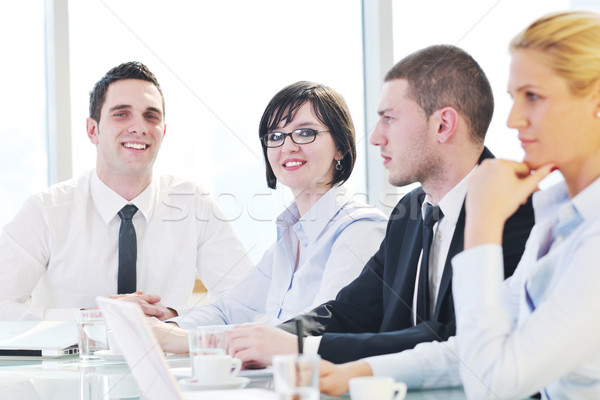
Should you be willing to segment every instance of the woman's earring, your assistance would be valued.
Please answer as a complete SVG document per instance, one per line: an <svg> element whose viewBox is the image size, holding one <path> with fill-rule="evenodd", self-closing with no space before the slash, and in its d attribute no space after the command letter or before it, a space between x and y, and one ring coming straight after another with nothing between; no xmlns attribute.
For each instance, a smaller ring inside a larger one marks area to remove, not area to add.
<svg viewBox="0 0 600 400"><path fill-rule="evenodd" d="M341 171L343 167L342 168L341 161L342 160L336 160L336 163L335 168L337 171Z"/></svg>
<svg viewBox="0 0 600 400"><path fill-rule="evenodd" d="M596 117L599 118L600 118L600 112L599 110L596 114Z"/></svg>

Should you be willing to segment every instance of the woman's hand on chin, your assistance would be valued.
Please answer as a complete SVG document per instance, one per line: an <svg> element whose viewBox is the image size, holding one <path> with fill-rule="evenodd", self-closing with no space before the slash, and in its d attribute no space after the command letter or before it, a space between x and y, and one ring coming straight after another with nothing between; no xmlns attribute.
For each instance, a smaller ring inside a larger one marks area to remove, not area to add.
<svg viewBox="0 0 600 400"><path fill-rule="evenodd" d="M483 161L477 168L469 179L466 198L466 212L465 249L484 244L492 243L501 244L504 225L505 221L517 210L520 205L525 203L530 195L538 189L539 182L547 176L554 169L554 165L550 164L543 165L533 171L524 163L498 159L489 159Z"/></svg>

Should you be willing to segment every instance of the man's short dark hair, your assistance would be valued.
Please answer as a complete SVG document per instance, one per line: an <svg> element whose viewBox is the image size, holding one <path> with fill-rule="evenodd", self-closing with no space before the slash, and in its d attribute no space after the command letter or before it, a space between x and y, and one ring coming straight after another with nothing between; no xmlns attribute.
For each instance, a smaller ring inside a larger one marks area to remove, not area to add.
<svg viewBox="0 0 600 400"><path fill-rule="evenodd" d="M354 166L356 155L355 135L354 126L346 103L341 95L331 88L314 82L300 81L284 88L273 97L265 109L259 125L259 136L261 140L266 166L266 173L268 188L276 189L277 179L274 174L267 157L267 148L262 141L262 137L276 129L282 120L286 120L286 124L293 120L298 110L308 101L311 105L314 113L318 120L327 127L334 141L336 148L343 156L340 169L335 169L333 179L330 185L344 182L349 178Z"/></svg>
<svg viewBox="0 0 600 400"><path fill-rule="evenodd" d="M131 79L135 79L147 81L155 85L161 95L163 112L163 118L165 111L165 105L163 93L155 76L145 65L140 62L133 61L120 64L107 72L95 85L93 89L90 93L89 116L98 122L100 121L101 109L105 100L107 90L110 84L118 80Z"/></svg>
<svg viewBox="0 0 600 400"><path fill-rule="evenodd" d="M455 46L449 45L434 45L416 52L399 61L386 75L385 81L404 79L408 81L408 90L407 95L420 106L428 119L436 111L448 105L454 108L468 121L471 136L477 144L483 142L493 114L494 104L492 89L485 74L477 62L465 51Z"/></svg>

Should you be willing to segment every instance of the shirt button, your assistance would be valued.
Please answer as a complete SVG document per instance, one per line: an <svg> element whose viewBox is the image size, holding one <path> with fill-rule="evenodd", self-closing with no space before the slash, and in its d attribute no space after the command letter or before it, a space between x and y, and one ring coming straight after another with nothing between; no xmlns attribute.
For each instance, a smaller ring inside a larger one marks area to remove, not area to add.
<svg viewBox="0 0 600 400"><path fill-rule="evenodd" d="M562 218L566 220L571 219L574 215L574 213L572 207L567 207L569 208L564 209L561 216L562 216Z"/></svg>
<svg viewBox="0 0 600 400"><path fill-rule="evenodd" d="M564 238L564 236L560 234L555 238L554 243L556 243L557 244L562 242Z"/></svg>

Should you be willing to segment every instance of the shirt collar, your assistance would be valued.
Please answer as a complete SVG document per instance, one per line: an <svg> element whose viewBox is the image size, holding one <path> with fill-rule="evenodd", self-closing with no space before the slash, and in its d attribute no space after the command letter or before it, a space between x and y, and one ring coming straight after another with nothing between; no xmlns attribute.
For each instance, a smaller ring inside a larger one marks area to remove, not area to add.
<svg viewBox="0 0 600 400"><path fill-rule="evenodd" d="M586 220L594 219L600 217L600 210L597 204L600 197L600 178L599 177L571 200L574 206L582 217Z"/></svg>
<svg viewBox="0 0 600 400"><path fill-rule="evenodd" d="M466 195L468 179L473 173L476 168L476 165L462 180L449 191L444 196L439 202L438 204L443 214L446 221L451 222L454 226L457 223L464 201ZM425 199L421 207L422 209L422 217L424 218L425 209L426 203L433 204L430 196L426 193Z"/></svg>
<svg viewBox="0 0 600 400"><path fill-rule="evenodd" d="M304 216L300 217L300 215L295 201L281 213L277 219L277 225L281 228L287 228L299 223L308 238L311 242L316 240L329 222L331 221L351 198L351 194L344 186L335 185L317 201L308 211Z"/></svg>
<svg viewBox="0 0 600 400"><path fill-rule="evenodd" d="M534 193L533 202L536 222L537 221L557 214L556 208L562 208L565 203L568 203L574 207L584 220L590 220L600 217L600 210L597 206L597 199L600 198L600 178L598 178L573 198L569 199L568 189L566 185L566 182L562 181L545 190Z"/></svg>
<svg viewBox="0 0 600 400"><path fill-rule="evenodd" d="M134 204L147 222L151 218L155 205L156 182L153 177L151 184L135 198L130 201L128 201L115 192L103 182L98 176L96 171L93 171L90 183L90 191L92 199L103 221L107 224L116 216L119 210L127 204Z"/></svg>

